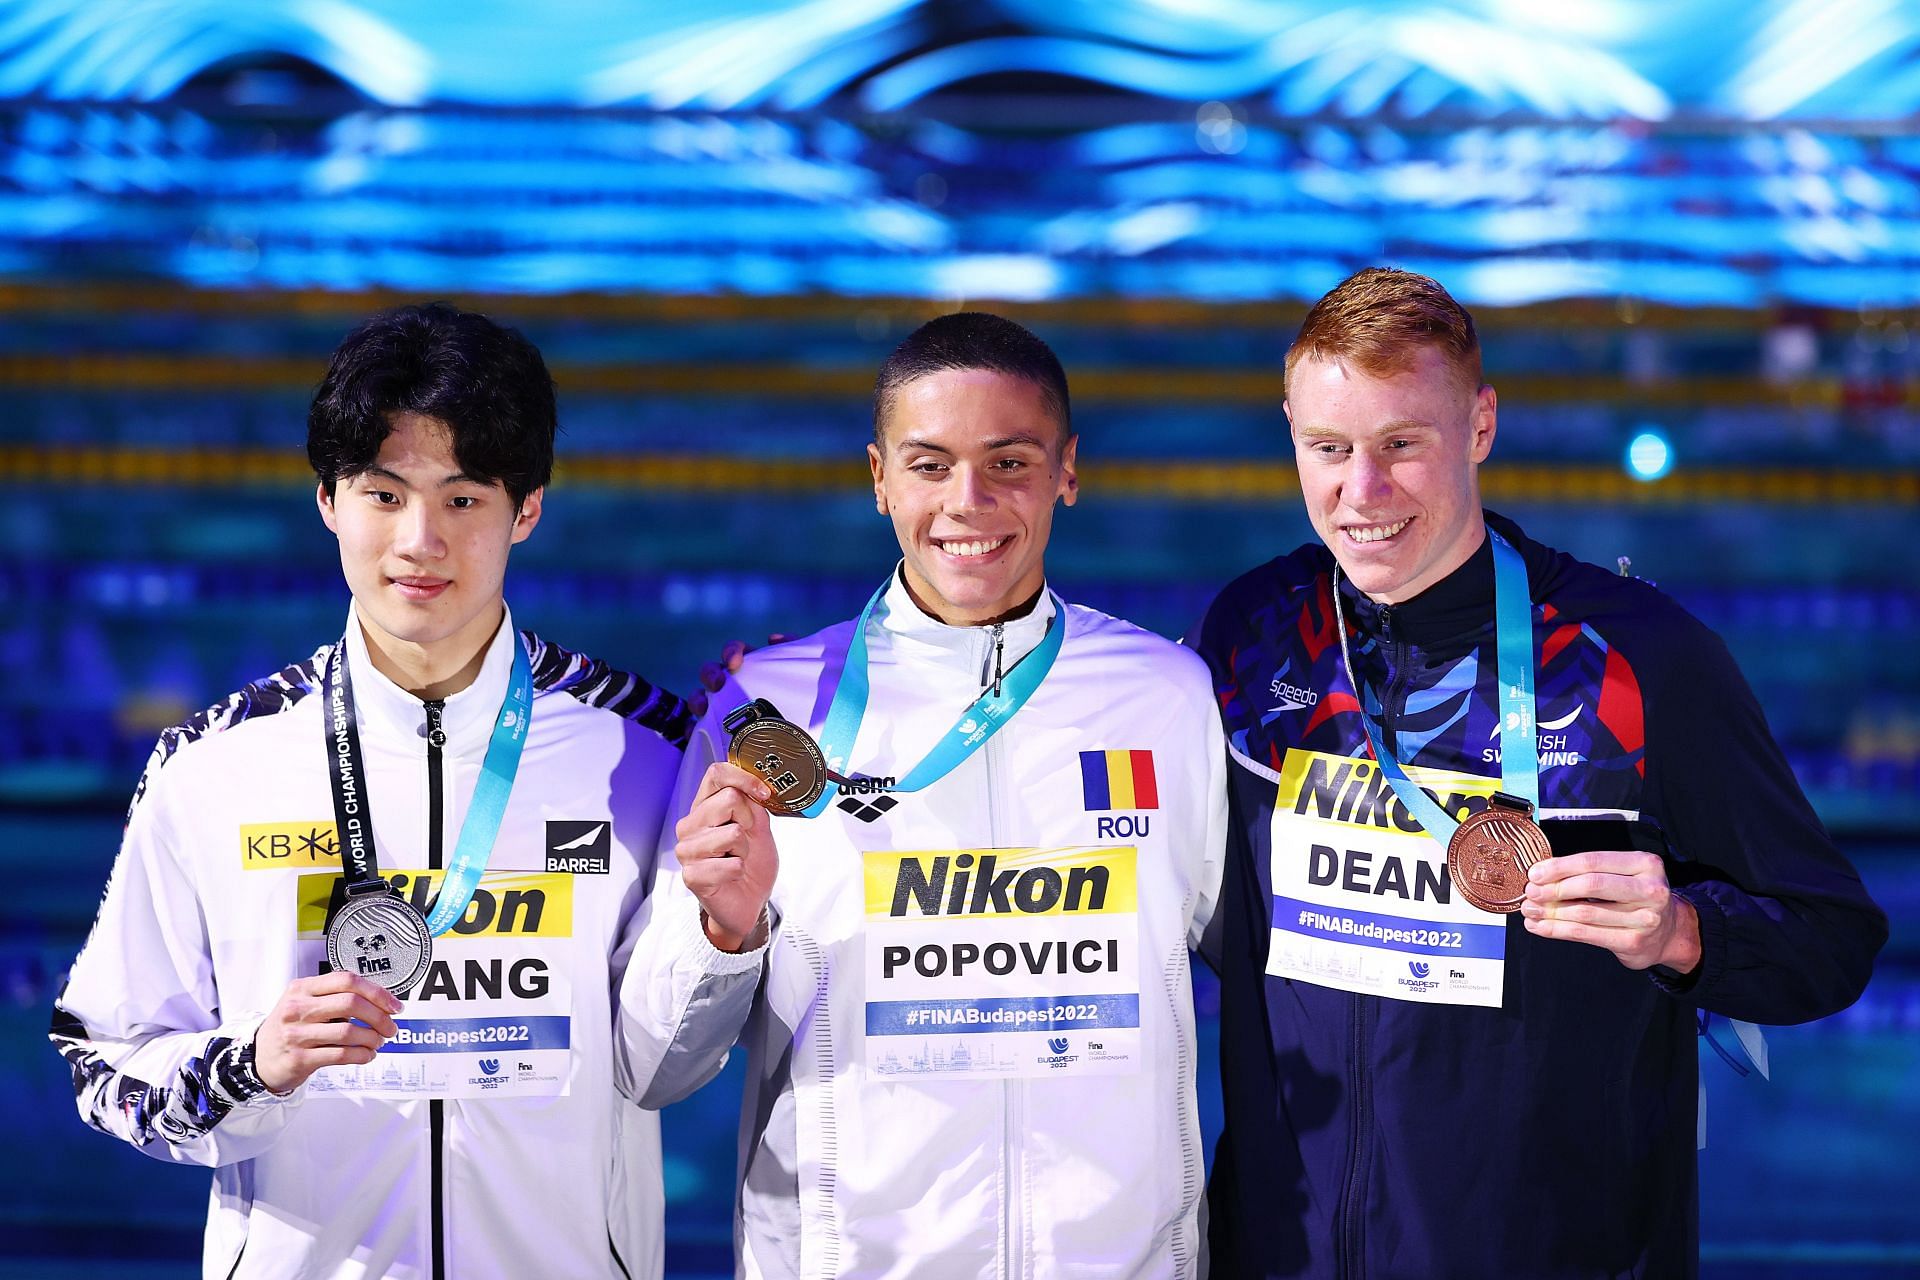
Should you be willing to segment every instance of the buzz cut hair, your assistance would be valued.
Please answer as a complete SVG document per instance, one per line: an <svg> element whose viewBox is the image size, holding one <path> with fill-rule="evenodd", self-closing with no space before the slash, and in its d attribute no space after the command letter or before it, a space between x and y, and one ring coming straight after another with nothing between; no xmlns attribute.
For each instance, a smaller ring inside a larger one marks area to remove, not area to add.
<svg viewBox="0 0 1920 1280"><path fill-rule="evenodd" d="M958 312L934 318L913 331L882 363L875 382L872 408L875 443L885 449L884 425L900 390L917 379L945 371L977 370L990 371L1029 382L1039 390L1044 405L1060 426L1059 450L1073 436L1068 380L1058 357L1042 339L1017 322L986 312Z"/></svg>
<svg viewBox="0 0 1920 1280"><path fill-rule="evenodd" d="M1391 377L1411 371L1422 347L1438 350L1462 391L1471 396L1483 383L1481 351L1472 317L1435 279L1395 268L1369 267L1354 273L1319 300L1309 312L1285 360L1285 380L1289 390L1297 362L1309 357L1351 364L1372 377Z"/></svg>

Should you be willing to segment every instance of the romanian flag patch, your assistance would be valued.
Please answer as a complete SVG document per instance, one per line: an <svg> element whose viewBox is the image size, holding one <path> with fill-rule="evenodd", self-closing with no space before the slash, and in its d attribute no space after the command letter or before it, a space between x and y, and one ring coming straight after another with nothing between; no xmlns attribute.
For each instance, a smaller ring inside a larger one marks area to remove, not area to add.
<svg viewBox="0 0 1920 1280"><path fill-rule="evenodd" d="M1156 809L1158 805L1157 783L1152 752L1147 750L1080 751L1085 807L1088 811Z"/></svg>

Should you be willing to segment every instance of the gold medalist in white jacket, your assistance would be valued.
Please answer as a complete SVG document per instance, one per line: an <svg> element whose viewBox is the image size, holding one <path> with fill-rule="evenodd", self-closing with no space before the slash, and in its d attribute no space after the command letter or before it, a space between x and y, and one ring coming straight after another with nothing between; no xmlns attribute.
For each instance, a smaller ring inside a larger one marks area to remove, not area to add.
<svg viewBox="0 0 1920 1280"><path fill-rule="evenodd" d="M1197 1273L1203 1166L1196 1107L1189 957L1217 897L1225 830L1224 749L1207 671L1197 656L1158 636L1078 605L1058 617L1048 592L1028 616L994 627L949 627L918 610L896 576L868 626L870 701L841 771L866 780L840 790L817 818L773 818L780 859L769 964L744 1035L753 1057L744 1105L739 1274L749 1277L1188 1277ZM839 681L854 623L755 653L694 733L676 796L683 811L709 762L726 754L725 713L757 697L818 736ZM954 770L920 791L898 785L994 680L996 643L1004 673L1034 651L1050 625L1066 628L1056 661L1029 700Z"/></svg>

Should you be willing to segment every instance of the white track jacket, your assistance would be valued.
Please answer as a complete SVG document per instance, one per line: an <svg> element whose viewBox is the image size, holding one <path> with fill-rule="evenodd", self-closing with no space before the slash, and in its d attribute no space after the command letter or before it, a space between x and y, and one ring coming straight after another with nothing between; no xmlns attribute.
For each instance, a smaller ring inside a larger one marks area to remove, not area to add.
<svg viewBox="0 0 1920 1280"><path fill-rule="evenodd" d="M891 791L993 680L996 629L947 627L916 608L897 575L869 630L872 696L845 770L876 780L842 793L820 818L773 818L781 865L773 898L779 923L745 1037L753 1057L743 1112L739 1271L743 1277L1192 1277L1201 1255L1202 1144L1197 1121L1189 952L1211 914L1219 883L1225 831L1224 746L1205 664L1176 644L1087 608L1067 606L1058 661L1030 701L954 771L922 792ZM693 736L677 796L684 809L708 761L725 755L724 713L757 696L818 736L847 651L852 622L753 654ZM1031 652L1055 614L1046 594L1031 615L1003 625L1003 670Z"/></svg>
<svg viewBox="0 0 1920 1280"><path fill-rule="evenodd" d="M54 1011L53 1039L72 1067L82 1118L156 1158L215 1167L204 1259L207 1277L648 1277L660 1275L662 1198L657 1118L620 1095L658 1104L689 1091L717 1070L748 1006L762 955L727 956L708 945L689 896L654 898L655 852L688 718L683 703L637 678L501 625L475 683L436 708L379 675L350 614L347 645L381 874L422 905L444 880L507 682L513 642L527 644L535 686L530 733L488 869L463 919L434 942L434 965L399 1017L403 1032L365 1068L328 1068L285 1099L264 1092L245 1061L257 1026L292 979L321 971L323 921L340 872L322 729L321 678L331 645L165 734L142 779L99 917ZM657 980L613 1002L636 945Z"/></svg>

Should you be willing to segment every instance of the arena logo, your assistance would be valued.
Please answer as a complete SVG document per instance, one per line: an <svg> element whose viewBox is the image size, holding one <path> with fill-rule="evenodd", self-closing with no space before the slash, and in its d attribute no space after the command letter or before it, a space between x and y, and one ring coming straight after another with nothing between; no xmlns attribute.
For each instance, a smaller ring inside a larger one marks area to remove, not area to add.
<svg viewBox="0 0 1920 1280"><path fill-rule="evenodd" d="M841 798L836 803L836 807L859 821L870 824L883 817L900 803L899 799L890 793L897 783L894 776L849 778L840 785Z"/></svg>

